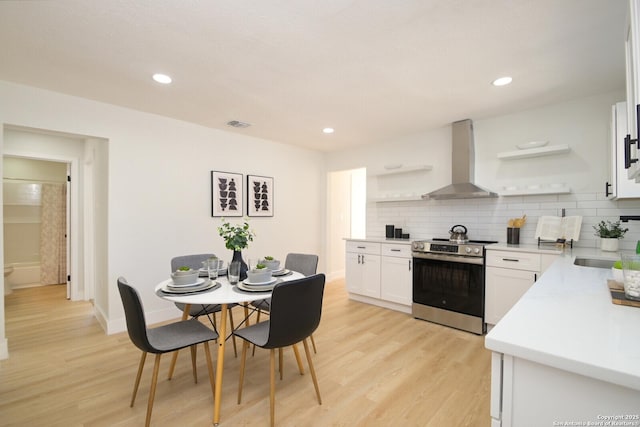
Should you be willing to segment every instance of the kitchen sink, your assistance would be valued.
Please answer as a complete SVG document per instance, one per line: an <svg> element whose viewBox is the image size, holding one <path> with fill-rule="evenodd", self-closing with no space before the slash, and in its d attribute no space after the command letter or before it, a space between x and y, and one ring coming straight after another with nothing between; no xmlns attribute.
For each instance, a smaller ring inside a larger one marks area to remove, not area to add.
<svg viewBox="0 0 640 427"><path fill-rule="evenodd" d="M613 267L614 262L613 260L597 259L590 258L576 257L574 261L574 265L599 268L609 269Z"/></svg>

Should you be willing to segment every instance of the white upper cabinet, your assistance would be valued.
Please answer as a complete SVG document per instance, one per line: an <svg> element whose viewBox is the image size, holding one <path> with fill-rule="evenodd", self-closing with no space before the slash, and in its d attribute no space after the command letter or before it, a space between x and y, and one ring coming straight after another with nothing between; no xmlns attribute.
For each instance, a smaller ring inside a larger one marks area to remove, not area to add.
<svg viewBox="0 0 640 427"><path fill-rule="evenodd" d="M624 141L624 167L627 171L627 175L629 179L634 179L639 176L640 168L638 144L638 107L640 103L640 91L638 73L640 70L640 57L638 49L640 44L638 34L640 22L640 0L629 0L629 14L626 27L625 41L626 61L626 86L627 108L627 135Z"/></svg>
<svg viewBox="0 0 640 427"><path fill-rule="evenodd" d="M627 111L625 102L618 102L612 108L612 113L610 127L610 151L609 174L605 189L607 198L613 199L636 198L640 197L640 186L634 180L627 178L627 171L624 167L625 157L625 138L628 132L627 121Z"/></svg>

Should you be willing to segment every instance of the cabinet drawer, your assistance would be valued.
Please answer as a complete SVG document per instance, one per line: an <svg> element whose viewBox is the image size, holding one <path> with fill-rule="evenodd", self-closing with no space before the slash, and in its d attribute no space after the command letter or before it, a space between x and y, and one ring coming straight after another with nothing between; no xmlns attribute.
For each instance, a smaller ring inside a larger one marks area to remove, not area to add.
<svg viewBox="0 0 640 427"><path fill-rule="evenodd" d="M353 252L365 254L380 255L381 251L381 243L375 243L360 241L346 241L346 252Z"/></svg>
<svg viewBox="0 0 640 427"><path fill-rule="evenodd" d="M389 256L407 258L411 258L412 254L411 253L411 246L402 244L382 244L381 250L383 256Z"/></svg>
<svg viewBox="0 0 640 427"><path fill-rule="evenodd" d="M512 251L500 251L488 250L486 254L486 265L489 266L531 271L539 272L541 267L541 255L536 253L532 253Z"/></svg>

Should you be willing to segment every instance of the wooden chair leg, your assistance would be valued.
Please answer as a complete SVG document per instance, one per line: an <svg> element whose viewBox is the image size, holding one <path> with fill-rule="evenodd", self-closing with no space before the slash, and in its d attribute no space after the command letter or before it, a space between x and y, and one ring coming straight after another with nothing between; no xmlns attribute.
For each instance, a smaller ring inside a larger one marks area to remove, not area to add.
<svg viewBox="0 0 640 427"><path fill-rule="evenodd" d="M284 379L283 378L283 350L284 349L280 348L278 350L278 356L280 380Z"/></svg>
<svg viewBox="0 0 640 427"><path fill-rule="evenodd" d="M298 366L300 375L304 375L304 368L300 354L297 347L297 344L293 344L292 347Z"/></svg>
<svg viewBox="0 0 640 427"><path fill-rule="evenodd" d="M248 341L243 341L243 345L241 358L240 371L239 382L237 403L240 404L241 402L243 383L245 368L246 355L249 345Z"/></svg>
<svg viewBox="0 0 640 427"><path fill-rule="evenodd" d="M178 355L178 351L177 349L174 353L173 351L172 359L170 365L168 376L168 379L171 380L175 367L177 360ZM190 304L186 304L184 308L183 313L181 319L183 321L188 319L191 305Z"/></svg>
<svg viewBox="0 0 640 427"><path fill-rule="evenodd" d="M270 413L271 427L275 427L275 349L271 349L270 352Z"/></svg>
<svg viewBox="0 0 640 427"><path fill-rule="evenodd" d="M310 339L311 341L314 354L317 354L316 346L315 341L313 335L310 335Z"/></svg>
<svg viewBox="0 0 640 427"><path fill-rule="evenodd" d="M154 366L152 381L150 390L146 417L145 426L146 427L150 426L150 421L151 417L153 404L157 383L157 378L159 372L161 353L156 354Z"/></svg>
<svg viewBox="0 0 640 427"><path fill-rule="evenodd" d="M231 329L231 331L234 331L235 329L232 311L232 307L230 307L229 309L228 307L229 318ZM236 336L232 334L232 339L235 357L237 358L238 354L237 351Z"/></svg>
<svg viewBox="0 0 640 427"><path fill-rule="evenodd" d="M309 368L312 378L316 392L318 400L318 402L321 406L322 403L318 384L310 353L308 345L306 338L303 342L304 347Z"/></svg>
<svg viewBox="0 0 640 427"><path fill-rule="evenodd" d="M258 309L256 321L256 324L260 322L260 319L261 311L262 310ZM255 356L255 345L253 345L252 353L252 357Z"/></svg>
<svg viewBox="0 0 640 427"><path fill-rule="evenodd" d="M209 373L209 378L212 391L212 396L214 400L215 398L215 389L214 370L212 362L211 354L210 349L209 342L204 342L205 355L207 360L207 365Z"/></svg>
<svg viewBox="0 0 640 427"><path fill-rule="evenodd" d="M133 407L137 393L142 373L146 358L147 353L146 352L142 352L142 353L136 378L134 385L134 388L132 398L130 403L130 407Z"/></svg>
<svg viewBox="0 0 640 427"><path fill-rule="evenodd" d="M191 355L192 363L192 369L194 380L194 381L197 385L197 375L196 362L197 354L196 349L197 345L192 345L194 346L190 346Z"/></svg>

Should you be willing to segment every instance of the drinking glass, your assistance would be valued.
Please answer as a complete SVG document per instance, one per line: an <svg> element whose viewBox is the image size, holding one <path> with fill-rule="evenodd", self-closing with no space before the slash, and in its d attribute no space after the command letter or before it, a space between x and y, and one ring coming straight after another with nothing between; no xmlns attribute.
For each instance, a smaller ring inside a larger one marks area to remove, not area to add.
<svg viewBox="0 0 640 427"><path fill-rule="evenodd" d="M208 265L208 276L210 281L214 282L217 280L218 276L219 263L218 260L209 260Z"/></svg>
<svg viewBox="0 0 640 427"><path fill-rule="evenodd" d="M240 261L231 261L228 266L228 279L230 284L234 285L238 283L240 274L240 269L241 265Z"/></svg>
<svg viewBox="0 0 640 427"><path fill-rule="evenodd" d="M624 291L627 299L636 300L640 300L640 255L634 254L627 254L623 253L621 257L622 259L623 274L624 280Z"/></svg>

